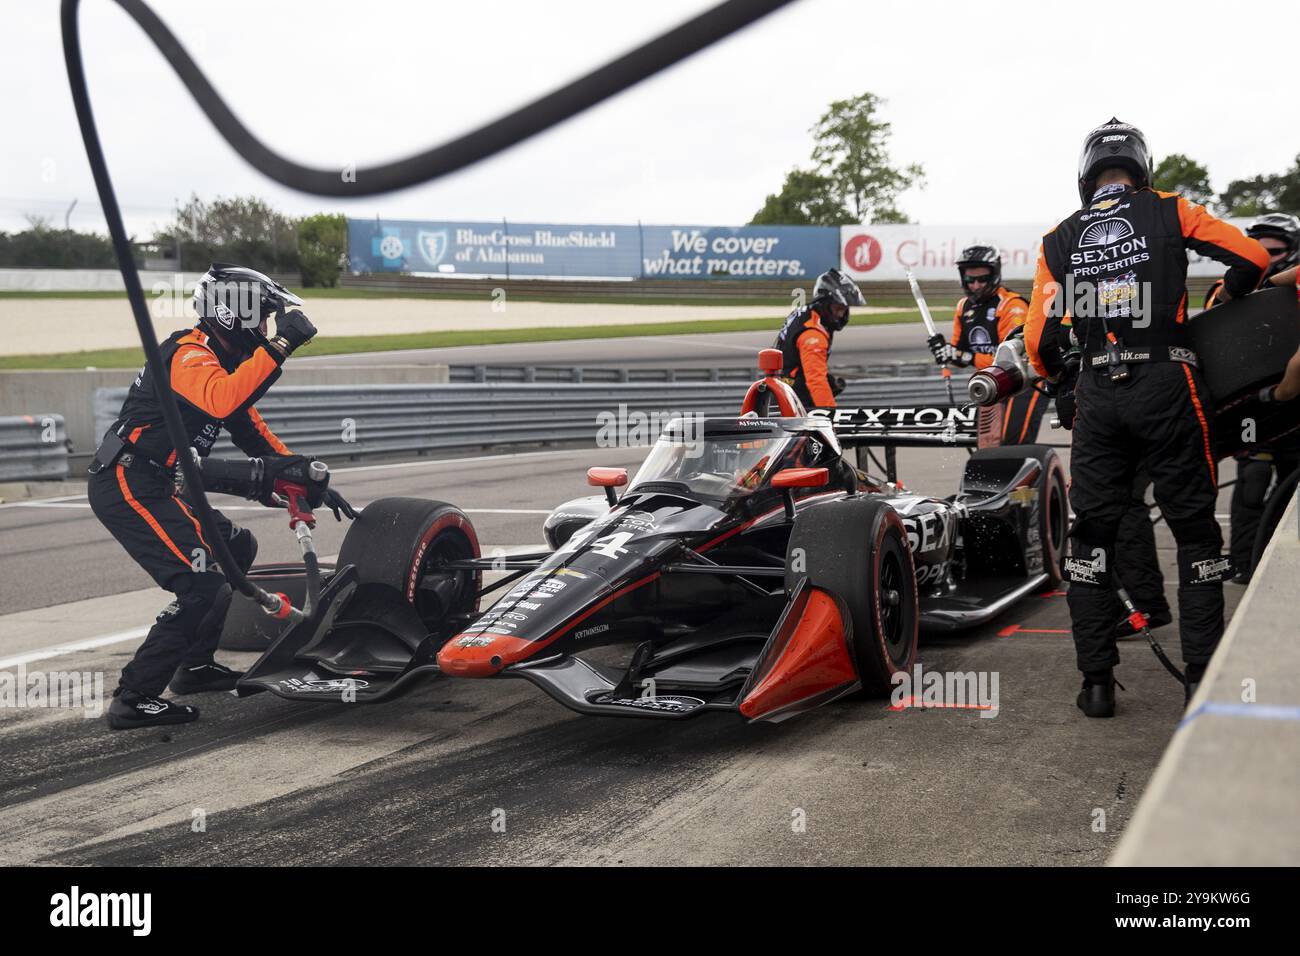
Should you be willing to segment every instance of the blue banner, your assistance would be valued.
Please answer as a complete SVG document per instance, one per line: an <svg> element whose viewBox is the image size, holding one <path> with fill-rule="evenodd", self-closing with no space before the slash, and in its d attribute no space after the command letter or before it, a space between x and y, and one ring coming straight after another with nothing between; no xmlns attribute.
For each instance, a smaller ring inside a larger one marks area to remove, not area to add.
<svg viewBox="0 0 1300 956"><path fill-rule="evenodd" d="M770 226L713 227L707 226L647 226L642 227L643 252L641 278L692 279L717 278L740 279L766 279L799 278L818 274L839 264L839 230L833 227Z"/></svg>
<svg viewBox="0 0 1300 956"><path fill-rule="evenodd" d="M835 228L788 226L753 226L731 227L691 226L589 225L500 222L373 220L348 219L349 257L353 272L391 272L532 277L701 279L706 278L778 279L810 276L839 264L839 230Z"/></svg>

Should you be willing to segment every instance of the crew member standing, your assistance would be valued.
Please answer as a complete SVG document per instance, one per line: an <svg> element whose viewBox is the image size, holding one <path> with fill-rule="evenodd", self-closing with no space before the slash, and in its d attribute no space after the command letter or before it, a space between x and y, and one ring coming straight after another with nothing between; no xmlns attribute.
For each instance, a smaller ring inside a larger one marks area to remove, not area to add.
<svg viewBox="0 0 1300 956"><path fill-rule="evenodd" d="M1082 355L1071 458L1071 504L1076 517L1064 566L1078 666L1085 678L1076 704L1090 717L1110 717L1115 711L1113 667L1119 662L1114 627L1120 614L1114 570L1116 538L1138 468L1144 464L1155 484L1155 497L1176 540L1178 553L1180 637L1189 697L1200 680L1224 630L1223 580L1228 568L1215 511L1218 489L1207 393L1186 326L1186 248L1214 258L1230 267L1225 280L1230 295L1245 294L1256 287L1269 260L1259 243L1177 195L1151 190L1152 162L1144 136L1139 129L1114 119L1088 133L1079 159L1078 181L1082 206L1043 238L1025 332L1027 355L1041 375L1054 379L1063 372L1063 317L1070 313Z"/></svg>
<svg viewBox="0 0 1300 956"><path fill-rule="evenodd" d="M1236 456L1237 480L1233 488L1230 510L1229 548L1235 576L1234 583L1248 584L1253 573L1254 545L1274 475L1280 483L1300 466L1300 451L1293 447L1260 445ZM1270 256L1265 276L1268 281L1293 269L1300 260L1300 218L1290 214L1272 213L1257 218L1246 228L1246 234L1260 243ZM1209 308L1226 298L1221 278L1210 288L1204 307Z"/></svg>
<svg viewBox="0 0 1300 956"><path fill-rule="evenodd" d="M837 269L831 269L818 277L814 286L812 300L805 306L795 309L786 319L774 344L783 354L782 378L790 384L807 409L836 407L835 397L844 387L843 379L830 375L828 369L830 351L835 333L846 326L850 318L850 306L865 306L865 299L857 285Z"/></svg>
<svg viewBox="0 0 1300 956"><path fill-rule="evenodd" d="M997 249L989 245L973 245L963 250L956 264L964 294L955 307L951 344L940 334L933 335L927 343L938 364L981 369L992 365L998 345L1023 324L1028 310L1028 302L1020 295L1002 284L1002 259ZM979 430L980 448L1002 444L1023 444L1036 442L1046 401L1037 390L1028 389L997 405L980 411Z"/></svg>

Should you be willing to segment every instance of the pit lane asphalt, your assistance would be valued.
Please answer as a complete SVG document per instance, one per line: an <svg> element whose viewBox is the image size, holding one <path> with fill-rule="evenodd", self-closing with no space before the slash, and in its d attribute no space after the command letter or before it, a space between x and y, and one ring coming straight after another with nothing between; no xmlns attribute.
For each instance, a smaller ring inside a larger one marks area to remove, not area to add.
<svg viewBox="0 0 1300 956"><path fill-rule="evenodd" d="M1086 721L1072 705L1077 683L1064 600L1054 594L1029 598L984 628L958 638L922 639L920 661L927 670L998 672L1001 710L991 719L965 710L890 710L883 701L843 700L779 725L748 725L721 713L678 723L577 716L522 681L434 681L391 704L369 707L294 704L264 694L241 701L223 693L198 698L203 720L163 731L116 733L70 709L0 707L0 863L147 864L322 863L1100 864L1114 845L1181 714L1181 692L1142 643L1122 643L1120 714L1110 721ZM102 595L110 602L149 584L99 527L81 499L31 507L0 507L0 622L19 608L46 607L53 622L66 602ZM384 494L446 498L471 509L539 511L587 490L582 477L586 464L635 464L641 451L579 451L339 472L336 485L359 504ZM944 496L955 490L963 453L903 450L901 472L911 487ZM103 671L110 690L135 644L128 641L26 665L28 670ZM541 514L471 514L487 546L539 544ZM263 542L263 560L291 559L296 549L279 513L239 512ZM320 524L321 551L334 553L342 534L329 517ZM1174 580L1171 541L1161 525L1158 538L1167 579ZM1172 627L1157 634L1171 652L1178 644ZM254 655L222 654L233 665L247 665ZM0 658L15 650L0 629ZM45 645L62 639L53 623ZM1228 586L1230 609L1242 592Z"/></svg>

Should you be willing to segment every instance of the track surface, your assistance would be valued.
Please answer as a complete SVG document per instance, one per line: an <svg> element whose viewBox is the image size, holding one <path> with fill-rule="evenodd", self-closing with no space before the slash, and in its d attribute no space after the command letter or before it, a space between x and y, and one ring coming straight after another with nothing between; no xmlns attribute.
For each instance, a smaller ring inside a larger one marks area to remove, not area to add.
<svg viewBox="0 0 1300 956"><path fill-rule="evenodd" d="M611 367L637 366L667 368L730 366L753 367L757 350L771 346L784 316L773 314L772 331L669 335L471 346L296 358L295 362L331 366L357 367L401 364L606 366ZM833 365L846 366L930 359L924 327L918 319L915 323L869 326L850 326L836 334L833 349ZM949 335L951 322L939 321L940 330Z"/></svg>
<svg viewBox="0 0 1300 956"><path fill-rule="evenodd" d="M721 714L679 723L576 716L521 681L437 681L381 707L299 705L264 695L240 701L228 695L204 695L202 721L165 732L116 732L72 709L0 707L0 863L145 864L323 863L1050 864L1101 863L1112 848L1181 714L1181 691L1140 643L1123 644L1121 711L1114 721L1086 721L1072 705L1077 683L1064 600L1055 594L1031 597L989 626L959 638L922 640L921 662L928 670L997 672L1001 710L993 719L963 710L889 710L882 701L844 700L779 725L747 725ZM0 661L29 653L26 670L102 671L109 692L138 638L50 657L51 645L144 627L167 600L101 530L81 498L0 507ZM384 495L421 495L451 500L469 509L486 547L539 545L542 510L588 491L581 475L588 464L634 465L641 450L575 451L339 470L335 482L357 504ZM902 451L901 471L909 486L945 496L955 490L962 452ZM281 514L232 511L262 540L262 560L291 559L296 551ZM318 537L323 554L336 553L343 531L327 518ZM1172 572L1171 543L1162 526L1158 535L1167 576ZM247 665L254 655L222 654L229 664ZM1174 628L1159 635L1176 652ZM1230 609L1241 590L1228 587Z"/></svg>

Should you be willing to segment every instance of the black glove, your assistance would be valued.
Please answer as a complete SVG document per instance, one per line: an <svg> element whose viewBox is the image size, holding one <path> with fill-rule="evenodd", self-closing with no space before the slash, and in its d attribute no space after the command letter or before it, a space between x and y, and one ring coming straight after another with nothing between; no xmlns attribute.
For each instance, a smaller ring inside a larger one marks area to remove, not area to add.
<svg viewBox="0 0 1300 956"><path fill-rule="evenodd" d="M932 353L937 364L942 365L946 361L947 349L947 342L941 334L936 334L927 339L927 345Z"/></svg>
<svg viewBox="0 0 1300 956"><path fill-rule="evenodd" d="M847 383L843 377L831 375L828 378L828 384L833 396L837 396L844 391Z"/></svg>
<svg viewBox="0 0 1300 956"><path fill-rule="evenodd" d="M311 340L317 333L317 329L299 309L276 316L276 335L271 344L278 349L285 358L295 350Z"/></svg>
<svg viewBox="0 0 1300 956"><path fill-rule="evenodd" d="M273 496L275 481L280 480L299 484L307 488L310 484L307 469L312 459L299 455L267 455L253 461L261 461L260 471L254 471L255 476L259 481L255 500L268 507L277 507Z"/></svg>
<svg viewBox="0 0 1300 956"><path fill-rule="evenodd" d="M1077 407L1074 389L1069 389L1056 395L1055 399L1057 418L1063 428L1071 430L1074 424Z"/></svg>
<svg viewBox="0 0 1300 956"><path fill-rule="evenodd" d="M332 511L336 520L341 522L343 514L351 520L358 518L358 512L338 492L331 488L325 492L323 504Z"/></svg>

